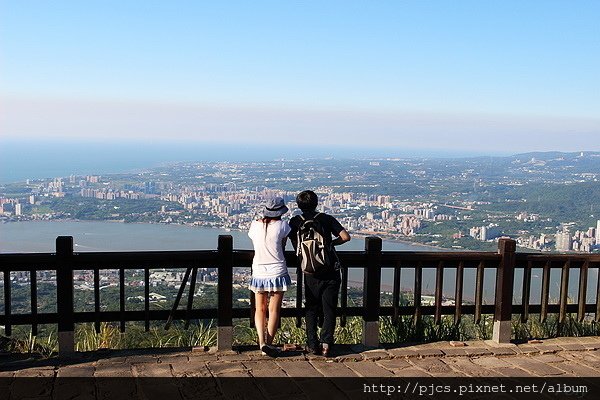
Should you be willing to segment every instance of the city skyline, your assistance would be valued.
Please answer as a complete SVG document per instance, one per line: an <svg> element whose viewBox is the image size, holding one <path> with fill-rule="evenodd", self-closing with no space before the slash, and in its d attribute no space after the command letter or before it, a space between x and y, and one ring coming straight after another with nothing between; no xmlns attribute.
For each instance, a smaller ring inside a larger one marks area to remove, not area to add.
<svg viewBox="0 0 600 400"><path fill-rule="evenodd" d="M0 133L1 139L95 141L148 140L198 143L214 142L226 145L320 143L329 147L338 145L494 153L558 150L567 151L600 150L596 137L600 134L600 84L595 71L600 70L600 52L596 22L600 14L600 5L593 3L543 2L488 4L473 2L398 3L385 1L375 5L341 2L299 4L270 2L217 4L186 2L173 3L67 2L33 4L26 2L6 3L0 21L2 63Z"/></svg>
<svg viewBox="0 0 600 400"><path fill-rule="evenodd" d="M155 224L172 224L246 231L265 197L276 195L286 199L292 214L298 211L293 199L299 191L311 187L320 196L320 210L333 215L353 234L375 235L392 240L404 240L449 249L489 250L500 237L512 237L520 247L541 251L570 251L591 252L599 249L598 165L600 153L539 153L500 158L430 159L413 158L369 160L281 160L277 162L223 162L177 163L140 171L110 175L74 175L44 179L29 179L25 182L0 185L0 222L71 220L101 220Z"/></svg>

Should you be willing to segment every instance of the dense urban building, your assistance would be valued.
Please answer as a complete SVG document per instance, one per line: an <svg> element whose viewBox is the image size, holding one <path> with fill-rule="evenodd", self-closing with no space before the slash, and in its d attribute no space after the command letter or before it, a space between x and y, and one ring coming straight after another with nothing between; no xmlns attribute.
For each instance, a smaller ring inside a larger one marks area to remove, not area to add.
<svg viewBox="0 0 600 400"><path fill-rule="evenodd" d="M134 173L56 177L0 186L0 219L6 222L41 219L81 219L180 224L245 230L256 216L256 211L265 196L282 195L294 211L293 199L298 191L309 188L318 193L322 210L337 217L351 233L362 235L376 234L391 240L407 240L445 248L492 249L494 241L503 236L515 238L519 246L540 251L569 251L590 252L598 250L600 239L599 199L600 153L585 152L581 153L544 153L489 159L417 159L339 160L279 160L271 162L224 162L178 163Z"/></svg>

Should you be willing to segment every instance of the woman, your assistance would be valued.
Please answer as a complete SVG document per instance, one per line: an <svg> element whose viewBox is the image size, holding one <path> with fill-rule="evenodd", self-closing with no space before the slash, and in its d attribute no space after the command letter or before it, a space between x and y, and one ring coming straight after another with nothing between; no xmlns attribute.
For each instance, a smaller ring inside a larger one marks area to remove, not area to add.
<svg viewBox="0 0 600 400"><path fill-rule="evenodd" d="M249 287L255 294L255 325L257 330L259 345L263 354L273 357L277 356L279 350L272 345L278 326L279 317L283 296L291 282L284 256L284 250L287 237L290 231L290 227L288 223L280 219L288 210L282 197L274 197L267 200L262 211L263 217L252 222L248 234L252 241L255 253L252 266L252 279ZM269 313L268 327L265 332L267 305Z"/></svg>

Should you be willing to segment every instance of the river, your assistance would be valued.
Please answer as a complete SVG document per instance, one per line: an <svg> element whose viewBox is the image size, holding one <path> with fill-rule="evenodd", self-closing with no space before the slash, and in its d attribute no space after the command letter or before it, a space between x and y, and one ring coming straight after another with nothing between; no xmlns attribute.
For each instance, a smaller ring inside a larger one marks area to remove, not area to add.
<svg viewBox="0 0 600 400"><path fill-rule="evenodd" d="M102 221L55 221L31 221L0 224L0 253L41 252L55 252L55 238L62 235L74 236L75 252L96 251L192 250L216 249L218 235L227 234L234 236L234 249L252 249L252 244L246 232L205 227L195 227L179 225L152 224L142 223L132 224ZM436 248L401 242L383 241L383 251L441 251ZM488 303L493 302L495 276L494 269L486 269L484 284L484 300ZM464 284L464 300L472 300L474 296L475 278L474 269L465 269ZM448 297L454 297L455 271L449 268L444 271L443 294ZM430 268L423 271L423 294L431 294L435 288L435 270ZM414 283L414 270L408 268L402 270L401 285L402 290L412 290ZM532 303L539 303L539 283L541 279L541 271L534 270L532 282ZM364 250L364 238L355 238L349 242L337 248L341 250ZM390 290L393 280L393 273L391 269L382 269L382 290ZM558 270L553 270L551 284L550 297L554 299L558 298ZM576 299L577 273L571 273L569 285L569 296ZM363 269L350 269L349 279L356 282L363 282ZM515 300L519 299L522 275L518 269L515 279ZM594 293L592 286L598 279L590 276L588 294Z"/></svg>
<svg viewBox="0 0 600 400"><path fill-rule="evenodd" d="M133 224L103 221L81 221L57 220L55 221L37 221L15 222L0 224L0 253L25 252L51 252L55 250L55 240L58 235L74 236L75 251L80 251L175 250L193 250L216 249L218 235L233 235L235 249L253 249L246 232L206 227L196 227L181 225L138 223ZM400 242L384 241L383 250L426 251L440 250L432 247ZM356 238L338 249L340 250L364 250L364 239ZM292 249L289 242L288 249Z"/></svg>

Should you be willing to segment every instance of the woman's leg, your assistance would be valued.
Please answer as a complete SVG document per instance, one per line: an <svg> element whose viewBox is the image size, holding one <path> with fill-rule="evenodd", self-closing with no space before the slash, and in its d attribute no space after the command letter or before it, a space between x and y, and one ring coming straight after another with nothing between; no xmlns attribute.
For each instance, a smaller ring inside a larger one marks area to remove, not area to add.
<svg viewBox="0 0 600 400"><path fill-rule="evenodd" d="M257 332L259 345L260 349L265 343L265 333L266 317L267 305L268 293L264 292L259 293L255 293L255 314L254 319L255 325Z"/></svg>
<svg viewBox="0 0 600 400"><path fill-rule="evenodd" d="M274 338L278 328L279 319L281 306L284 292L272 292L271 297L269 301L269 314L267 335L266 342L268 345L272 344Z"/></svg>

